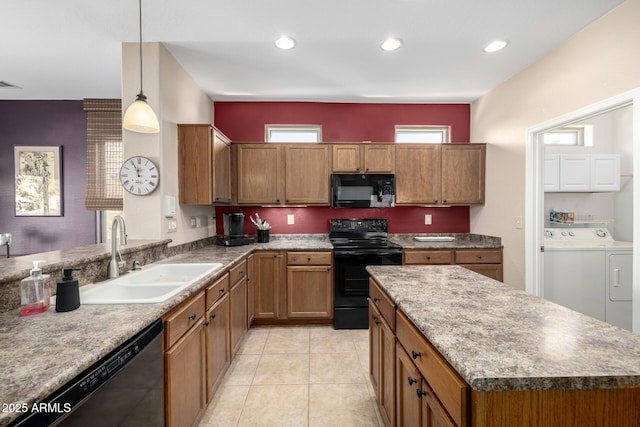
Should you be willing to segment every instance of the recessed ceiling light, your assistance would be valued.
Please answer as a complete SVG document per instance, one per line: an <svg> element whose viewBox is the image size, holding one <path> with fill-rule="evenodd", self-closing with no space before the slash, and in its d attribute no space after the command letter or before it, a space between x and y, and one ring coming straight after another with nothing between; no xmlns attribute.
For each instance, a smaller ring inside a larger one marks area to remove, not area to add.
<svg viewBox="0 0 640 427"><path fill-rule="evenodd" d="M491 53L496 52L503 49L503 48L507 46L507 41L501 40L495 40L490 43L484 48L484 52Z"/></svg>
<svg viewBox="0 0 640 427"><path fill-rule="evenodd" d="M275 40L275 45L280 49L286 50L294 48L296 44L294 39L288 36L284 35Z"/></svg>
<svg viewBox="0 0 640 427"><path fill-rule="evenodd" d="M391 51L399 49L402 45L403 43L401 39L397 38L388 38L381 44L381 48L386 51Z"/></svg>

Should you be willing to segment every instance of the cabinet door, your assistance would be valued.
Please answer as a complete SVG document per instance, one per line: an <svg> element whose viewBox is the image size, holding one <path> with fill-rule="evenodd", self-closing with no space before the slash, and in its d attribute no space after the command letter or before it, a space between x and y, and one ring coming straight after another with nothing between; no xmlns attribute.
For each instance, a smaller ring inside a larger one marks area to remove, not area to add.
<svg viewBox="0 0 640 427"><path fill-rule="evenodd" d="M204 320L201 316L196 324L174 345L165 354L166 404L167 425L177 427L198 425L197 424L204 412L206 401L205 333L203 325Z"/></svg>
<svg viewBox="0 0 640 427"><path fill-rule="evenodd" d="M237 187L239 204L280 204L282 197L282 175L281 146L277 144L237 144Z"/></svg>
<svg viewBox="0 0 640 427"><path fill-rule="evenodd" d="M247 328L250 328L254 318L255 304L255 291L254 268L254 253L246 257L247 267Z"/></svg>
<svg viewBox="0 0 640 427"><path fill-rule="evenodd" d="M339 173L361 172L361 164L360 145L354 144L334 144L332 147L332 172Z"/></svg>
<svg viewBox="0 0 640 427"><path fill-rule="evenodd" d="M179 199L181 204L211 204L213 195L213 156L211 138L211 127L207 125L178 125L178 164L179 186Z"/></svg>
<svg viewBox="0 0 640 427"><path fill-rule="evenodd" d="M316 144L289 144L284 147L285 153L285 204L306 204L329 205L330 199L329 146Z"/></svg>
<svg viewBox="0 0 640 427"><path fill-rule="evenodd" d="M413 363L409 356L401 345L396 343L396 426L420 426L421 400L419 394L422 376Z"/></svg>
<svg viewBox="0 0 640 427"><path fill-rule="evenodd" d="M380 340L381 332L380 332L382 321L380 313L370 299L369 304L369 370L371 382L376 395L376 400L380 402L379 387L381 370L380 361L380 348L381 344Z"/></svg>
<svg viewBox="0 0 640 427"><path fill-rule="evenodd" d="M284 263L284 256L279 252L256 252L254 255L254 289L255 295L254 308L254 315L256 319L273 319L286 318L286 299L281 303L280 293L284 293L281 281L285 280Z"/></svg>
<svg viewBox="0 0 640 427"><path fill-rule="evenodd" d="M590 175L591 191L597 192L602 191L620 191L620 156L615 154L595 154L590 156Z"/></svg>
<svg viewBox="0 0 640 427"><path fill-rule="evenodd" d="M214 203L231 203L231 151L230 142L225 136L215 129L213 129L213 140L214 162L215 166L214 173Z"/></svg>
<svg viewBox="0 0 640 427"><path fill-rule="evenodd" d="M464 205L473 204L480 204L484 203L485 156L486 145L482 144L444 144L442 147L442 204L460 204Z"/></svg>
<svg viewBox="0 0 640 427"><path fill-rule="evenodd" d="M395 352L396 346L396 336L383 317L380 327L380 362L379 401L380 413L387 426L395 425L395 362L396 356Z"/></svg>
<svg viewBox="0 0 640 427"><path fill-rule="evenodd" d="M229 296L227 293L223 298L219 299L216 303L205 315L206 333L207 402L211 400L223 377L230 363L230 328L229 305Z"/></svg>
<svg viewBox="0 0 640 427"><path fill-rule="evenodd" d="M230 293L230 308L231 330L231 355L235 355L239 348L242 340L247 330L247 282L245 277L232 286Z"/></svg>
<svg viewBox="0 0 640 427"><path fill-rule="evenodd" d="M441 145L430 145L398 144L395 150L395 163L396 204L438 204L441 199Z"/></svg>
<svg viewBox="0 0 640 427"><path fill-rule="evenodd" d="M544 192L558 192L560 188L560 168L559 155L556 154L544 155Z"/></svg>
<svg viewBox="0 0 640 427"><path fill-rule="evenodd" d="M366 144L362 146L363 152L362 156L363 170L368 173L393 173L395 161L394 160L394 144Z"/></svg>
<svg viewBox="0 0 640 427"><path fill-rule="evenodd" d="M590 160L589 156L580 154L576 155L568 155L562 154L560 157L560 191L569 192L583 192L590 191Z"/></svg>
<svg viewBox="0 0 640 427"><path fill-rule="evenodd" d="M289 266L287 269L287 310L288 318L318 318L331 319L333 316L333 289L332 270L330 266Z"/></svg>
<svg viewBox="0 0 640 427"><path fill-rule="evenodd" d="M455 427L455 425L448 415L445 410L437 399L435 394L431 389L426 381L422 377L421 386L419 392L421 396L421 427Z"/></svg>

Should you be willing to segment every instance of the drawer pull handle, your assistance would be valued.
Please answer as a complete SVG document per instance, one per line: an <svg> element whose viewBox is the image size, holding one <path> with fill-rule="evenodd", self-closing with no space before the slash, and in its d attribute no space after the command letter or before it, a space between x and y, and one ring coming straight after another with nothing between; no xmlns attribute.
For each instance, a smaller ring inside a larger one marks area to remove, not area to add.
<svg viewBox="0 0 640 427"><path fill-rule="evenodd" d="M379 303L380 299L375 297L374 296L373 301L377 303L378 301Z"/></svg>
<svg viewBox="0 0 640 427"><path fill-rule="evenodd" d="M379 325L380 323L380 321L379 321L377 316L373 316L373 320L376 325Z"/></svg>
<svg viewBox="0 0 640 427"><path fill-rule="evenodd" d="M311 260L310 256L309 258L308 256L307 261L310 262Z"/></svg>
<svg viewBox="0 0 640 427"><path fill-rule="evenodd" d="M431 257L429 256L426 257L427 260L431 260Z"/></svg>
<svg viewBox="0 0 640 427"><path fill-rule="evenodd" d="M410 377L408 377L408 380L409 386L413 385L413 384L418 382L418 380Z"/></svg>
<svg viewBox="0 0 640 427"><path fill-rule="evenodd" d="M204 327L208 327L210 323L207 321L206 320L203 324Z"/></svg>
<svg viewBox="0 0 640 427"><path fill-rule="evenodd" d="M417 396L419 399L423 397L421 396L425 396L428 395L428 392L425 391L420 389L416 389L417 395Z"/></svg>
<svg viewBox="0 0 640 427"><path fill-rule="evenodd" d="M482 256L480 255L477 256L478 259L482 259Z"/></svg>
<svg viewBox="0 0 640 427"><path fill-rule="evenodd" d="M210 315L210 319L215 319L216 316L215 313L213 313Z"/></svg>
<svg viewBox="0 0 640 427"><path fill-rule="evenodd" d="M195 320L196 316L197 315L193 314L188 317L190 320Z"/></svg>
<svg viewBox="0 0 640 427"><path fill-rule="evenodd" d="M421 357L421 353L420 352L416 352L414 349L412 352L412 357L415 361L418 357Z"/></svg>
<svg viewBox="0 0 640 427"><path fill-rule="evenodd" d="M225 291L224 287L223 289L220 289L219 291L220 293L224 293Z"/></svg>
<svg viewBox="0 0 640 427"><path fill-rule="evenodd" d="M240 276L243 276L244 274L243 270L242 272L241 270L239 273Z"/></svg>

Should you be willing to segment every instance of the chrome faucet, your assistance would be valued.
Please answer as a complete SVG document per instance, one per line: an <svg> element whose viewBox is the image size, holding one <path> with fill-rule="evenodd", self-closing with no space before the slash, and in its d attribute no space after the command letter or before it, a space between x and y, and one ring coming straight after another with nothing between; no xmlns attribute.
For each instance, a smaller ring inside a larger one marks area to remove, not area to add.
<svg viewBox="0 0 640 427"><path fill-rule="evenodd" d="M126 245L126 239L127 237L126 232L126 228L124 220L121 215L116 215L112 223L111 234L111 259L109 265L109 278L115 278L119 276L119 264L116 258L117 247L116 238L116 233L119 224L120 234L120 245Z"/></svg>

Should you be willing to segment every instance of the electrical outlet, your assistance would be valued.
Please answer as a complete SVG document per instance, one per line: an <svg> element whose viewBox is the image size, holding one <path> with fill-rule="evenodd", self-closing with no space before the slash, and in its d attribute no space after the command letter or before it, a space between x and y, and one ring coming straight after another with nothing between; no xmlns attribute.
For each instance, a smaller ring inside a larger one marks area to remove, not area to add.
<svg viewBox="0 0 640 427"><path fill-rule="evenodd" d="M169 233L176 232L177 230L177 220L175 219L168 219L167 222L167 232Z"/></svg>
<svg viewBox="0 0 640 427"><path fill-rule="evenodd" d="M425 218L424 223L426 225L431 225L432 223L432 215L430 214L425 214Z"/></svg>
<svg viewBox="0 0 640 427"><path fill-rule="evenodd" d="M197 217L195 218L196 222L196 228L202 227L201 226L201 217Z"/></svg>
<svg viewBox="0 0 640 427"><path fill-rule="evenodd" d="M196 217L192 216L190 218L190 227L192 228L196 228L197 226L197 221Z"/></svg>
<svg viewBox="0 0 640 427"><path fill-rule="evenodd" d="M288 214L287 217L287 224L289 225L293 225L294 223L294 215L292 214Z"/></svg>
<svg viewBox="0 0 640 427"><path fill-rule="evenodd" d="M521 216L514 216L513 219L514 228L517 229L523 229L523 217Z"/></svg>

